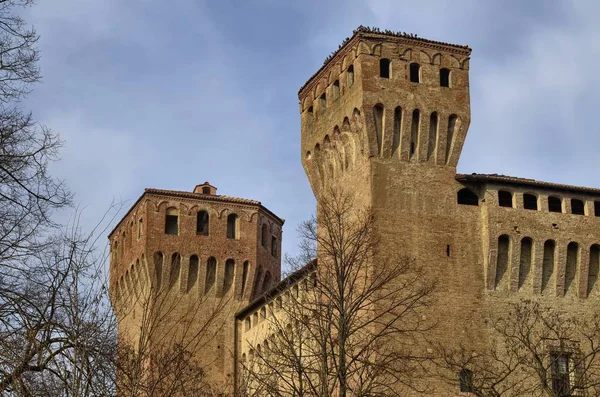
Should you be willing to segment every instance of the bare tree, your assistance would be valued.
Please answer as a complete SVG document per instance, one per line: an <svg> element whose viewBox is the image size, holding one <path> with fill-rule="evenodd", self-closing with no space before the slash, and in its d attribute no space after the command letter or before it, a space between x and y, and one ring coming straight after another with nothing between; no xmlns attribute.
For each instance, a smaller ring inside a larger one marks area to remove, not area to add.
<svg viewBox="0 0 600 397"><path fill-rule="evenodd" d="M230 295L218 298L208 297L196 291L191 291L185 295L178 293L172 282L165 283L161 286L151 283L148 271L142 264L142 270L133 276L126 290L112 297L114 307L122 325L127 322L126 329L119 340L117 366L117 394L121 396L172 396L176 395L211 396L219 396L219 385L215 385L208 377L207 370L211 363L207 362L203 350L223 328L233 315L229 310Z"/></svg>
<svg viewBox="0 0 600 397"><path fill-rule="evenodd" d="M106 297L105 266L106 253L97 251L97 239L107 228L99 228L86 236L81 232L76 219L51 238L45 249L21 258L21 266L14 269L10 276L3 275L0 285L0 394L31 396L86 396L90 395L105 396L114 394L115 320Z"/></svg>
<svg viewBox="0 0 600 397"><path fill-rule="evenodd" d="M318 216L298 227L302 239L300 261L305 264L307 259L319 256L314 271L298 270L307 274L286 287L281 303L269 318L271 336L264 341L252 341L252 349L244 364L243 390L245 394L283 396L344 396L348 395L381 396L399 395L404 390L415 387L413 381L419 374L424 357L417 355L414 346L423 343L423 335L432 325L425 322L421 313L431 304L434 285L416 263L408 258L382 252L374 227L374 218L369 208L359 208L349 195L333 192L319 201ZM299 268L299 262L292 260L292 266Z"/></svg>
<svg viewBox="0 0 600 397"><path fill-rule="evenodd" d="M565 313L537 301L523 300L511 304L503 315L490 315L491 333L491 346L483 350L475 350L462 346L454 350L438 345L440 376L449 383L459 386L462 391L467 391L476 396L485 397L514 397L521 396L544 397L589 396L600 395L600 318L597 313L591 317Z"/></svg>

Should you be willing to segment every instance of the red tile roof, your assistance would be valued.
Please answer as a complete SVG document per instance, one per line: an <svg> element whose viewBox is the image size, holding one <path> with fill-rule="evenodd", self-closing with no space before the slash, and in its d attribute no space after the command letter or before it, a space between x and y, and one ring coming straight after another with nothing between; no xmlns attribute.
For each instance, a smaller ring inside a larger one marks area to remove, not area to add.
<svg viewBox="0 0 600 397"><path fill-rule="evenodd" d="M594 188L546 182L533 179L522 178L496 174L480 174L475 173L471 174L456 174L456 180L460 182L493 183L538 187L581 193L587 193L596 195L600 193L600 189Z"/></svg>

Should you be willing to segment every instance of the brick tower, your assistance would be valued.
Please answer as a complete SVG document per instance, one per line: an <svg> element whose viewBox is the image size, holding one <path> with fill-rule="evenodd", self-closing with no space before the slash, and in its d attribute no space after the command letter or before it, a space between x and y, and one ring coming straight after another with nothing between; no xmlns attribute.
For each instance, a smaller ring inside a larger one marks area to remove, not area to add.
<svg viewBox="0 0 600 397"><path fill-rule="evenodd" d="M217 189L207 182L198 186L191 192L147 189L109 235L111 248L110 279L111 300L119 321L119 339L127 341L137 350L168 346L174 343L185 345L200 362L212 384L230 385L234 366L232 355L235 340L233 314L280 279L282 220L256 201L215 194Z"/></svg>
<svg viewBox="0 0 600 397"><path fill-rule="evenodd" d="M327 60L323 66L299 91L302 117L302 162L316 198L332 189L351 193L360 205L370 206L374 211L376 231L380 238L382 255L393 252L413 258L439 281L440 300L427 317L442 325L437 329L439 341L484 340L478 321L482 303L474 297L481 292L482 285L480 232L478 214L463 211L456 203L456 168L470 123L469 78L469 58L471 51L468 47L426 40L409 35L382 32L361 27ZM462 327L473 322L478 324L474 327Z"/></svg>

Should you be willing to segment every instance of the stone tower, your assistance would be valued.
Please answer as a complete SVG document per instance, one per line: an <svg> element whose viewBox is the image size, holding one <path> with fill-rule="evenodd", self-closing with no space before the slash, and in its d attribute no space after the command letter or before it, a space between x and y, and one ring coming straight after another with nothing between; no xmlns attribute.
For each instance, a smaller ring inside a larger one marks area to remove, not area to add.
<svg viewBox="0 0 600 397"><path fill-rule="evenodd" d="M109 235L111 250L110 275L110 295L119 323L118 331L120 339L129 342L134 349L146 348L150 351L170 346L174 343L186 345L199 361L212 384L231 386L234 366L232 353L235 341L233 315L280 279L282 225L284 221L256 201L216 194L216 188L205 181L191 192L147 189Z"/></svg>
<svg viewBox="0 0 600 397"><path fill-rule="evenodd" d="M370 206L374 211L376 231L381 242L381 254L396 253L410 257L426 269L431 277L439 280L439 301L428 316L442 325L438 329L440 341L484 340L479 321L482 302L477 299L483 285L481 239L478 214L466 211L455 203L460 184L456 179L456 168L470 122L469 77L470 48L422 39L409 35L382 32L361 27L327 60L323 66L299 91L302 117L302 162L318 203L320 195L330 189L345 191L353 195L360 205ZM476 323L472 328L461 326Z"/></svg>
<svg viewBox="0 0 600 397"><path fill-rule="evenodd" d="M532 299L584 318L593 318L600 295L600 190L493 174L457 174L456 169L470 122L469 75L470 47L422 39L415 36L359 27L306 83L299 91L301 119L302 163L317 200L330 189L353 194L358 204L372 207L376 231L381 244L373 255L375 263L391 253L408 256L425 269L428 277L437 281L435 301L425 317L437 324L429 339L449 348L463 345L475 352L491 344L490 314L504 313L511 302ZM455 395L456 390L439 384L435 395ZM569 357L574 352L560 352Z"/></svg>

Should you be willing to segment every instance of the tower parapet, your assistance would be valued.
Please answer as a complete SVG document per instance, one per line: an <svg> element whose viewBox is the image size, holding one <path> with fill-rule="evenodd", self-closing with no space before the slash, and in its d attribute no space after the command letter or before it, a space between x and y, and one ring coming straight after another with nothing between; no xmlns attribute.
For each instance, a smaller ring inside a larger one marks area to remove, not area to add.
<svg viewBox="0 0 600 397"><path fill-rule="evenodd" d="M187 340L201 332L205 333L199 351L192 351L212 380L226 382L234 369L232 354L234 338L233 314L281 279L281 245L283 220L256 201L216 194L216 188L205 181L191 192L154 189L147 189L109 235L111 250L110 273L110 288L111 300L119 321L119 337L136 345L143 334L150 334L143 320L160 318L160 324L155 324L149 344L178 343L195 346ZM160 304L155 303L158 294L161 300Z"/></svg>
<svg viewBox="0 0 600 397"><path fill-rule="evenodd" d="M470 121L469 82L468 70L471 50L467 47L422 39L412 35L359 27L306 83L299 92L302 127L302 162L315 193L356 168L370 167L372 161L399 162L455 169L460 155Z"/></svg>

